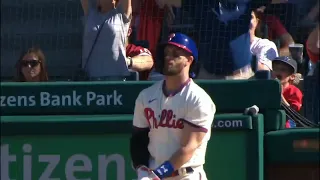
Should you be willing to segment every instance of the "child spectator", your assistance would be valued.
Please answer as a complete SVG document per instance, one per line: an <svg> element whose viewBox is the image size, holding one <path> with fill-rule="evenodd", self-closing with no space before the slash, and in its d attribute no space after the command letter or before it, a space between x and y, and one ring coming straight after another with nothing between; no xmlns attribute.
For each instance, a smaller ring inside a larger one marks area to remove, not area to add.
<svg viewBox="0 0 320 180"><path fill-rule="evenodd" d="M16 70L17 74L16 81L19 82L37 82L48 81L47 71L45 67L45 57L41 49L33 47L22 53L17 63L16 64Z"/></svg>
<svg viewBox="0 0 320 180"><path fill-rule="evenodd" d="M281 95L283 103L298 112L301 109L302 105L302 99L303 95L299 88L297 88L294 84L295 79L296 81L297 63L297 62L289 57L285 56L284 56L276 58L272 62L272 66L275 77L280 80L280 81L282 88L282 95ZM291 121L293 120L288 120L286 126L287 127L292 127L293 122Z"/></svg>
<svg viewBox="0 0 320 180"><path fill-rule="evenodd" d="M285 56L275 58L272 62L273 71L275 75L280 81L282 88L282 99L286 105L287 105L291 107L298 112L301 108L302 104L302 99L303 95L301 91L293 84L296 78L297 66L297 62L289 57Z"/></svg>

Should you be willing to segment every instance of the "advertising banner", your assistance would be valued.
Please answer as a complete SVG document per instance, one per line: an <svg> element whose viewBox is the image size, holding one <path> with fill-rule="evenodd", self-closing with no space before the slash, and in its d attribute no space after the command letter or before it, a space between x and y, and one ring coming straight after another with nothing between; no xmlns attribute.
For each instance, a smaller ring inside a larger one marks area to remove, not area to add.
<svg viewBox="0 0 320 180"><path fill-rule="evenodd" d="M79 180L131 180L135 179L135 174L131 166L131 161L128 153L129 149L129 135L118 135L108 135L108 139L104 136L48 136L38 137L34 136L26 137L10 137L2 139L1 146L1 179L6 180Z"/></svg>

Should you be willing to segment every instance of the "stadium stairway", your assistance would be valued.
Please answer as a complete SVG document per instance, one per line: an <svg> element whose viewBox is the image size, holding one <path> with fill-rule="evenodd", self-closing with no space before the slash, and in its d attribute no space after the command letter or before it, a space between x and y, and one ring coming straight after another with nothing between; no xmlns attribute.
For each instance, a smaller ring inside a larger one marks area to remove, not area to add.
<svg viewBox="0 0 320 180"><path fill-rule="evenodd" d="M39 46L44 52L46 57L49 76L59 78L70 78L81 59L82 33L82 24L81 17L83 14L79 0L35 0L31 1L27 0L1 0L1 79L11 79L15 72L14 66L20 55L21 51L35 45Z"/></svg>

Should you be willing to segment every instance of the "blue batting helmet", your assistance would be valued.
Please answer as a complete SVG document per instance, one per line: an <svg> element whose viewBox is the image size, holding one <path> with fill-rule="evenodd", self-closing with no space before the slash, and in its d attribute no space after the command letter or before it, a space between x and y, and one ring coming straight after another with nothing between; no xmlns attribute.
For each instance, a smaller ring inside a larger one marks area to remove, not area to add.
<svg viewBox="0 0 320 180"><path fill-rule="evenodd" d="M165 46L170 44L180 48L188 52L193 56L194 60L192 64L192 66L195 66L195 65L198 61L198 50L196 46L196 44L191 38L184 34L180 33L171 33L168 38L168 40L163 43L160 44L157 48L157 54L156 59L157 57L156 64L156 70L161 73L162 73L163 68L164 56L164 50ZM190 71L191 76L193 77L195 76L193 70L191 70L192 69L193 69L191 66L191 68Z"/></svg>

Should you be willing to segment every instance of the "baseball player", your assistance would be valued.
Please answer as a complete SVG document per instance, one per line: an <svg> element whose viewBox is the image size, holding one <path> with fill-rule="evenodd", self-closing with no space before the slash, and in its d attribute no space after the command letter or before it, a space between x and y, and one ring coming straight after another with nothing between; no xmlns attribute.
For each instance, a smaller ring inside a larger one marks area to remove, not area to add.
<svg viewBox="0 0 320 180"><path fill-rule="evenodd" d="M130 148L133 165L137 172L138 180L207 180L206 175L203 168L207 144L210 138L211 128L216 110L215 105L208 94L190 78L190 70L198 60L198 52L194 41L186 35L179 33L175 33L170 35L168 40L157 48L157 57L156 67L165 76L165 80L160 81L142 91L136 100L133 123L134 129L131 139Z"/></svg>

